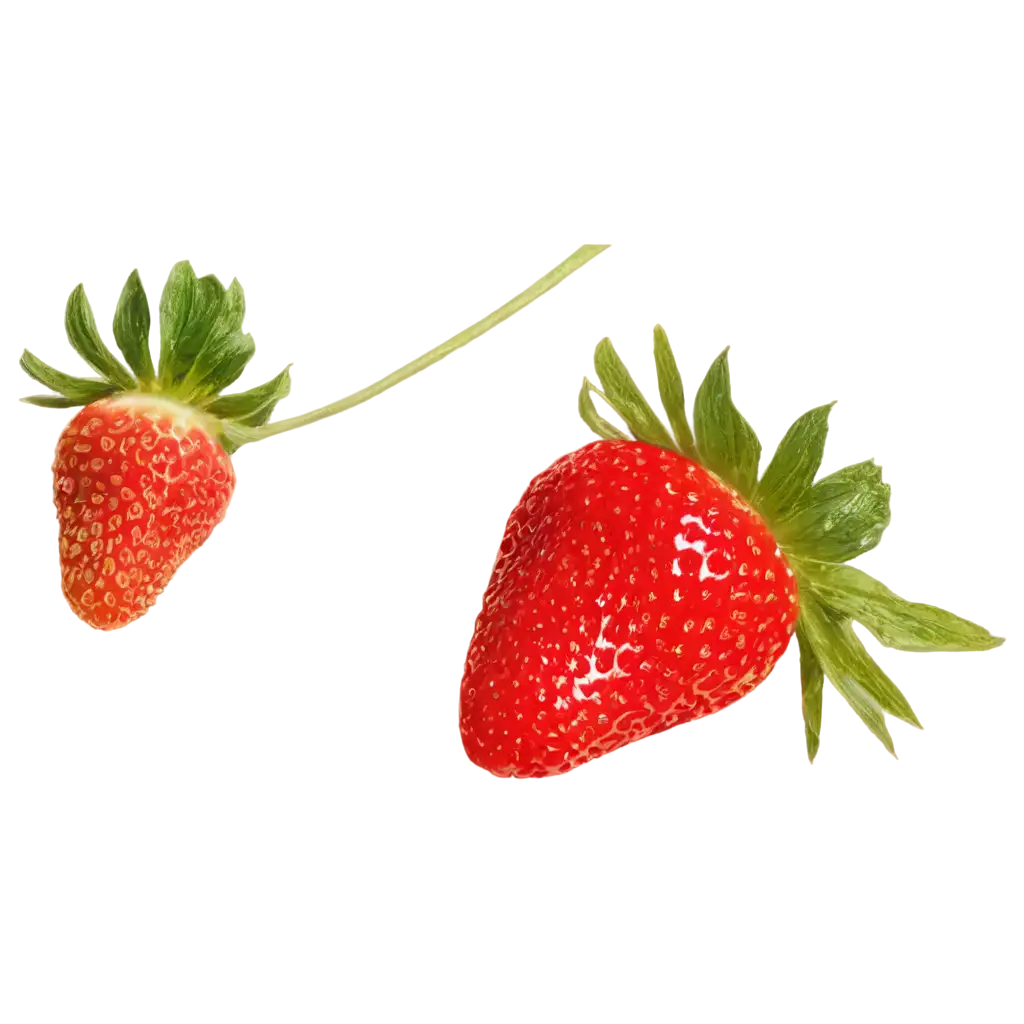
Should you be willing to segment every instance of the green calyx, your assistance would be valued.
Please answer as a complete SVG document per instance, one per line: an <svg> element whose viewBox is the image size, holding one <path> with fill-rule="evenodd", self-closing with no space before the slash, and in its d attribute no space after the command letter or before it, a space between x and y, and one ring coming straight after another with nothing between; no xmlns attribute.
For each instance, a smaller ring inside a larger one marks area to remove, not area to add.
<svg viewBox="0 0 1024 1024"><path fill-rule="evenodd" d="M51 393L22 396L26 404L69 412L115 394L153 393L193 406L216 423L219 440L229 452L352 407L371 398L472 341L537 300L568 277L612 251L611 242L580 242L515 289L505 300L396 365L380 377L316 408L269 420L292 383L286 370L254 386L249 365L253 347L244 328L245 296L241 282L222 283L210 273L199 276L189 263L176 263L167 277L157 318L152 297L147 293L137 270L128 275L120 301L103 338L96 330L81 284L70 292L65 319L66 334L79 360L98 376L74 377L46 365L28 350L19 358L21 373Z"/></svg>
<svg viewBox="0 0 1024 1024"><path fill-rule="evenodd" d="M660 396L672 431L660 421L638 389L607 337L595 350L595 367L602 390L585 378L578 400L581 417L600 438L626 440L628 435L599 415L591 395L597 394L620 416L634 438L672 450L696 461L734 487L765 520L793 568L799 590L800 614L796 627L807 754L813 763L820 743L823 681L826 676L862 721L895 757L894 747L885 720L888 714L921 728L906 698L872 658L852 628L859 621L885 646L907 651L980 651L1000 646L1004 641L978 625L939 608L902 599L872 577L846 563L877 545L890 519L890 487L882 481L881 468L869 459L815 481L822 460L832 402L810 410L792 424L759 478L761 446L756 434L732 402L727 349L714 362L694 398L692 431L687 416L681 378L664 329L654 327L654 346Z"/></svg>
<svg viewBox="0 0 1024 1024"><path fill-rule="evenodd" d="M250 364L255 350L245 326L245 291L240 281L221 282L214 274L199 275L190 263L180 262L170 267L159 302L146 288L137 269L130 272L111 316L98 330L84 288L78 284L68 295L65 312L65 332L75 356L91 374L78 378L47 365L27 349L19 354L21 372L50 393L25 395L26 404L70 412L103 398L124 394L152 394L181 403L209 417L217 425L218 439L231 453L238 448L233 428L256 429L264 424L292 385L287 369L255 384Z"/></svg>

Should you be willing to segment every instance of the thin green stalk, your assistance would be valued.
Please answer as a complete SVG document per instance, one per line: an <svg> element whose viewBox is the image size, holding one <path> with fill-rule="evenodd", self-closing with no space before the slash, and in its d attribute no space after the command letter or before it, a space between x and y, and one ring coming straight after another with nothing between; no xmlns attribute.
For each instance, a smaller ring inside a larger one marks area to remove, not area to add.
<svg viewBox="0 0 1024 1024"><path fill-rule="evenodd" d="M506 303L494 311L485 313L420 354L400 364L391 371L360 390L351 392L318 408L279 420L274 420L254 431L253 441L270 434L280 433L348 408L377 394L427 366L440 357L454 351L500 323L507 317L533 302L568 276L609 251L613 247L611 242L588 242L575 247L563 258L551 264L546 270L515 293Z"/></svg>

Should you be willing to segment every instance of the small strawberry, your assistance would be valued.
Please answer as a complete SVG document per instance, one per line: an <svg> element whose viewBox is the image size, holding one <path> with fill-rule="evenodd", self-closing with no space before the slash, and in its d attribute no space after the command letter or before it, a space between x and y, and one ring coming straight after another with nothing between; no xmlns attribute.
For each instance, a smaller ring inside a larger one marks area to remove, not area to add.
<svg viewBox="0 0 1024 1024"><path fill-rule="evenodd" d="M720 710L751 691L768 676L796 632L800 651L806 745L811 762L818 751L824 674L892 754L894 748L883 717L887 713L921 727L908 702L869 655L850 626L860 620L885 646L914 651L986 650L1003 643L983 628L938 608L904 601L865 573L844 564L876 545L889 521L889 490L874 462L861 463L814 482L822 458L830 404L812 410L795 421L759 480L760 442L731 401L727 351L718 357L696 395L691 432L678 369L664 330L654 328L659 390L673 432L661 424L606 338L596 347L595 364L604 392L585 379L578 401L582 419L602 438L564 456L532 481L508 521L468 653L460 694L460 729L471 761L499 776L538 777L560 774L636 740ZM599 393L630 427L634 441L598 415L590 394Z"/></svg>
<svg viewBox="0 0 1024 1024"><path fill-rule="evenodd" d="M64 321L71 346L102 376L96 379L74 378L54 370L26 350L20 362L28 374L58 393L24 400L51 408L85 405L59 436L53 467L63 593L77 615L95 628L115 629L146 613L185 559L205 541L226 512L236 482L224 429L230 423L263 424L277 402L289 392L288 372L243 395L218 398L218 392L238 378L254 351L252 337L240 331L245 309L243 290L236 280L227 290L212 276L197 280L188 262L173 269L160 305L162 343L158 368L153 368L148 341L151 313L138 273L131 274L122 292L112 328L130 371L102 343L82 285L71 292Z"/></svg>
<svg viewBox="0 0 1024 1024"><path fill-rule="evenodd" d="M445 357L528 305L607 247L583 246L555 269L494 313L373 385L318 410L271 424L270 413L291 388L288 368L264 385L233 395L220 394L240 376L255 350L251 335L241 332L246 300L237 279L226 290L213 275L197 279L187 261L174 266L160 301L160 356L154 369L149 348L150 310L139 276L134 271L123 288L112 329L128 368L113 355L100 338L81 284L71 293L64 321L71 345L100 376L78 379L53 369L26 350L20 360L24 371L56 393L22 400L52 409L85 406L60 433L53 468L63 592L73 611L90 626L105 630L120 628L145 614L181 565L205 541L225 515L236 483L231 456L240 446L311 423L358 405Z"/></svg>
<svg viewBox="0 0 1024 1024"><path fill-rule="evenodd" d="M88 624L101 629L117 629L145 613L181 565L207 538L225 515L236 481L230 457L216 439L216 427L200 411L157 396L132 394L100 400L83 409L61 433L54 463L54 501L58 511L63 592L73 611Z"/></svg>

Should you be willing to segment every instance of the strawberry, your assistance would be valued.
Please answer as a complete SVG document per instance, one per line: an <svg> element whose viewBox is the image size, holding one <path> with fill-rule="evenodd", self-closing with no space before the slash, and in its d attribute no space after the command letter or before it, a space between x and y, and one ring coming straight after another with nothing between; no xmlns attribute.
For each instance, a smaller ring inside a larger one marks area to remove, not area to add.
<svg viewBox="0 0 1024 1024"><path fill-rule="evenodd" d="M148 611L180 565L207 539L225 514L236 482L231 459L216 439L216 429L199 411L158 396L132 395L103 399L84 408L65 428L58 441L54 466L54 500L58 513L63 592L73 611L87 623L103 630L123 626Z"/></svg>
<svg viewBox="0 0 1024 1024"><path fill-rule="evenodd" d="M460 692L460 730L471 761L498 776L541 777L563 773L626 744L720 710L750 692L770 674L795 632L799 643L806 747L812 763L819 746L824 675L870 729L893 754L885 713L921 727L907 700L868 654L850 625L859 620L886 646L915 651L987 650L1003 642L983 628L940 609L905 601L847 562L876 545L889 521L889 490L874 462L861 463L814 482L824 450L830 404L811 410L794 423L759 479L760 442L732 403L727 351L718 357L696 395L691 431L676 361L661 326L655 328L655 355L660 391L671 433L644 399L607 338L598 345L594 361L604 392L584 379L578 406L583 420L602 438L560 458L531 482L508 521L468 652ZM591 395L597 393L626 421L634 441L597 414Z"/></svg>
<svg viewBox="0 0 1024 1024"><path fill-rule="evenodd" d="M160 301L160 355L155 368L149 348L150 310L138 273L133 271L122 291L112 328L127 367L103 344L81 284L72 293L66 306L65 327L72 346L100 376L90 378L72 377L51 367L26 350L20 360L24 371L55 393L22 399L47 408L84 407L60 433L53 465L53 494L58 517L62 590L74 613L89 625L102 630L118 629L145 614L185 560L205 542L226 513L236 483L231 455L243 445L300 427L360 404L450 354L523 308L608 247L584 246L544 277L487 317L373 385L318 410L275 423L268 422L277 403L290 392L289 368L267 383L237 394L220 394L240 376L255 350L251 335L241 332L246 302L237 279L226 290L213 275L197 278L187 261L174 266Z"/></svg>
<svg viewBox="0 0 1024 1024"><path fill-rule="evenodd" d="M236 483L230 453L237 447L230 432L262 425L291 385L287 369L268 383L238 395L220 397L219 391L236 380L255 351L252 337L241 330L245 309L244 293L236 279L226 290L213 275L198 280L187 261L174 267L160 303L161 346L158 366L154 368L149 348L150 315L147 297L136 271L125 282L112 327L128 368L101 341L82 285L73 290L65 311L65 327L72 346L101 376L80 379L56 371L26 350L20 363L29 375L58 393L24 399L29 403L51 407L85 406L61 432L53 465L53 495L58 517L62 589L71 609L87 624L104 631L125 625L146 613L180 566L206 540L225 514Z"/></svg>

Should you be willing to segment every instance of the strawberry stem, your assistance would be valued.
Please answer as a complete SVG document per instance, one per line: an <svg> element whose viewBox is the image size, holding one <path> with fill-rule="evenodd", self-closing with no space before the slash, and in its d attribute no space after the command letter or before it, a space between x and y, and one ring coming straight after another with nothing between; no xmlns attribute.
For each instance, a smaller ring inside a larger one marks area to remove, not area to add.
<svg viewBox="0 0 1024 1024"><path fill-rule="evenodd" d="M443 356L455 351L485 332L495 327L514 313L533 302L573 273L607 253L612 247L611 242L587 242L572 248L566 256L548 265L540 275L525 284L500 306L482 314L426 350L418 353L365 387L347 394L316 409L310 410L254 428L238 423L232 423L227 426L228 435L238 443L260 440L270 434L278 434L356 405L380 393L399 381L412 375Z"/></svg>

